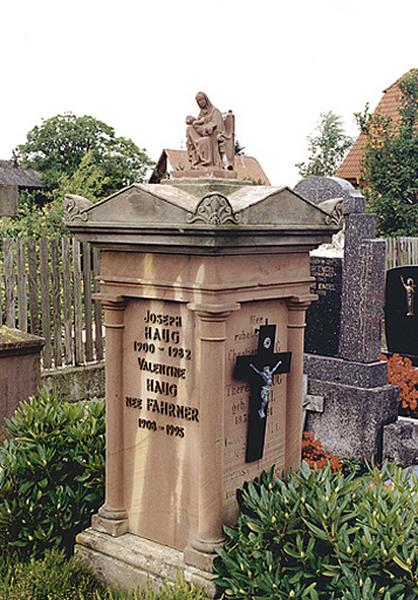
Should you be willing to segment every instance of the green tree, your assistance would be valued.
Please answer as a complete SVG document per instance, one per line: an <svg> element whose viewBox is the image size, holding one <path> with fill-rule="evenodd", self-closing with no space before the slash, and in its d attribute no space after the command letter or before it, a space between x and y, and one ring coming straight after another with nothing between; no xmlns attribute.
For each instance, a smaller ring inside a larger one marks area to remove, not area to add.
<svg viewBox="0 0 418 600"><path fill-rule="evenodd" d="M316 133L307 137L309 157L306 162L296 163L296 166L299 170L299 174L303 177L314 175L321 176L330 176L334 175L336 170L353 142L352 138L345 134L341 117L332 111L328 111L320 114L320 119L316 129Z"/></svg>
<svg viewBox="0 0 418 600"><path fill-rule="evenodd" d="M103 189L104 196L136 181L143 181L153 163L143 149L138 148L131 139L115 136L114 128L90 116L77 116L71 113L57 115L42 121L41 126L36 126L28 133L26 142L15 149L14 155L22 166L33 168L40 171L44 183L51 188L58 187L60 179L64 174L71 177L79 167L83 158L88 152L92 152L92 163L101 170L107 181Z"/></svg>
<svg viewBox="0 0 418 600"><path fill-rule="evenodd" d="M355 114L361 131L367 136L364 157L364 175L365 185L364 192L368 200L368 208L377 214L379 234L390 237L418 235L418 69L412 69L401 81L399 85L402 95L399 110L399 122L394 122L391 118L378 115L371 115L367 105L364 112Z"/></svg>
<svg viewBox="0 0 418 600"><path fill-rule="evenodd" d="M41 207L36 204L32 194L21 193L19 199L19 213L16 218L0 219L0 234L4 236L19 237L57 237L71 234L64 223L64 195L70 193L83 196L93 202L98 201L104 194L104 190L108 183L109 178L105 176L100 168L94 162L92 150L83 156L77 169L70 175L64 173L59 177L55 188L46 192L46 196L49 201Z"/></svg>

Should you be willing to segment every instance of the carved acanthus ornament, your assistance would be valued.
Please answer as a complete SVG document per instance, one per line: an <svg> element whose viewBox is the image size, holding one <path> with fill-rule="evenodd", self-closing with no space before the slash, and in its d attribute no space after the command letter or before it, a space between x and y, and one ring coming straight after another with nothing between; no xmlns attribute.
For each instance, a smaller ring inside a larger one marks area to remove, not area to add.
<svg viewBox="0 0 418 600"><path fill-rule="evenodd" d="M86 210L92 206L92 202L85 198L80 196L71 194L66 194L64 200L64 208L65 222L72 223L76 221L87 221L89 216Z"/></svg>
<svg viewBox="0 0 418 600"><path fill-rule="evenodd" d="M194 213L188 213L187 218L187 223L201 223L211 225L224 225L230 223L235 224L239 224L239 217L234 212L227 198L221 194L217 193L212 193L203 197L199 203Z"/></svg>

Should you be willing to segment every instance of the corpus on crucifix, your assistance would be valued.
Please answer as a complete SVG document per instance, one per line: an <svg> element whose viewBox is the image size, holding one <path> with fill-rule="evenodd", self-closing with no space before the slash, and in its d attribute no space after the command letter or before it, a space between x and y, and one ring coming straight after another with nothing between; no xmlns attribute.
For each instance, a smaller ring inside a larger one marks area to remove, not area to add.
<svg viewBox="0 0 418 600"><path fill-rule="evenodd" d="M279 360L272 370L269 366L265 366L262 370L257 369L251 362L250 367L260 376L262 383L260 394L261 403L258 412L260 418L266 418L266 409L268 404L270 391L273 384L273 376L277 369L283 362Z"/></svg>
<svg viewBox="0 0 418 600"><path fill-rule="evenodd" d="M234 374L235 379L246 380L250 383L250 395L248 415L248 422L246 456L246 463L261 459L263 455L269 401L275 373L289 373L290 367L291 353L275 353L274 349L276 330L276 325L267 324L260 327L257 354L250 356L241 356L237 358Z"/></svg>

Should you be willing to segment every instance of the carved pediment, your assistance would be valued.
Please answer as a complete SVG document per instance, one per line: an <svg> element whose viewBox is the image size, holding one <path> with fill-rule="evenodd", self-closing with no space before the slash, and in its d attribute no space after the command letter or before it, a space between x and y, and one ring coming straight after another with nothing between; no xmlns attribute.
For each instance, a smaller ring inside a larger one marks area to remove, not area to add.
<svg viewBox="0 0 418 600"><path fill-rule="evenodd" d="M203 197L193 213L188 213L187 218L187 223L199 223L212 225L239 224L239 216L235 214L227 198L222 194L214 192Z"/></svg>

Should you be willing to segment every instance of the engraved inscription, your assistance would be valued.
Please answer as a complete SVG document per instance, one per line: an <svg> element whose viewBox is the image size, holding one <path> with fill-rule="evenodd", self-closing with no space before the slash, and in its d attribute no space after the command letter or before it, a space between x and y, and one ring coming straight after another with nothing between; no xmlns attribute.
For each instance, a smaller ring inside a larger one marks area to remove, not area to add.
<svg viewBox="0 0 418 600"><path fill-rule="evenodd" d="M224 452L225 475L224 484L224 498L228 507L227 512L232 520L236 514L236 489L242 487L244 481L252 479L263 469L267 469L274 463L279 471L284 463L284 434L286 426L286 385L287 375L279 373L280 367L275 371L265 410L267 416L259 421L266 422L264 452L262 458L253 462L246 462L251 386L249 380L238 381L235 376L235 364L238 357L251 356L257 354L260 327L265 323L267 317L269 321L279 323L275 342L268 349L263 346L265 352L274 347L274 353L286 349L286 307L281 302L273 304L263 303L260 308L253 306L243 307L240 313L231 317L229 327L226 348L225 423ZM248 373L253 373L254 379L259 381L256 412L260 407L261 380L248 364ZM259 364L248 358L259 370L267 364L273 369L279 359L268 363Z"/></svg>
<svg viewBox="0 0 418 600"><path fill-rule="evenodd" d="M189 369L192 363L193 355L192 348L186 347L184 342L183 325L183 319L181 315L174 315L169 312L147 310L143 318L142 332L138 332L131 346L136 356L136 360L139 371L143 374L142 383L142 394L136 396L126 395L125 404L127 408L141 411L141 415L137 420L138 428L157 434L161 433L174 438L185 438L186 428L175 423L167 422L165 418L193 423L199 423L199 409L177 402L181 382L188 380L190 376Z"/></svg>

